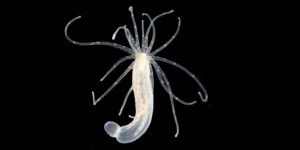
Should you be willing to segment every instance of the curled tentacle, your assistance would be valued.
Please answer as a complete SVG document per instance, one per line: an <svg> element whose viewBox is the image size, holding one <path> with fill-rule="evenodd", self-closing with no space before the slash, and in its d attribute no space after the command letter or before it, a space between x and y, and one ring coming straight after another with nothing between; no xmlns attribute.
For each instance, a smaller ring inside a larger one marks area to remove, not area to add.
<svg viewBox="0 0 300 150"><path fill-rule="evenodd" d="M69 37L68 32L67 32L70 25L76 20L80 19L81 17L82 16L77 16L79 17L76 17L69 21L65 27L64 32L66 39L70 42L76 45L85 46L100 45L104 45L113 47L121 50L131 54L132 53L134 52L129 48L125 46L115 43L107 42L103 41L89 42L79 42L74 40Z"/></svg>

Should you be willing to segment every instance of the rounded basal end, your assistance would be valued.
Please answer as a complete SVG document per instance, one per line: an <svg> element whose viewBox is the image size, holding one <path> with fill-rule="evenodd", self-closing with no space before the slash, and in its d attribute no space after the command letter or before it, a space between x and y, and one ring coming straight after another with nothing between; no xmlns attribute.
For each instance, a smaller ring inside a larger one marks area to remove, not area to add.
<svg viewBox="0 0 300 150"><path fill-rule="evenodd" d="M110 121L109 121L105 123L104 128L108 135L110 135L112 137L116 137L118 136L120 131L120 127L117 123Z"/></svg>

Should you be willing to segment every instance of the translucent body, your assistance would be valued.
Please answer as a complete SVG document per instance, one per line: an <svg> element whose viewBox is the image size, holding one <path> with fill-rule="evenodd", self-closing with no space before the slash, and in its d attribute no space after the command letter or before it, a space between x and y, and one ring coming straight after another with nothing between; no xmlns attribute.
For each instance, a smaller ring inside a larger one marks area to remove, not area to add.
<svg viewBox="0 0 300 150"><path fill-rule="evenodd" d="M76 17L70 21L68 23L65 28L65 35L68 41L74 44L82 46L101 45L114 47L130 54L130 55L122 58L114 64L100 80L102 81L120 64L129 59L134 59L134 61L120 76L99 98L95 99L94 91L92 92L93 102L94 106L107 95L132 69L132 85L129 89L126 95L120 110L119 115L121 115L123 109L131 92L134 91L135 105L135 115L132 117L133 121L126 125L121 126L115 122L111 121L106 122L104 126L105 131L112 137L116 138L119 143L129 143L135 141L145 133L151 122L153 111L153 91L154 87L153 72L154 69L162 88L169 94L172 111L176 127L175 137L177 137L179 133L179 126L176 115L174 103L174 100L185 105L192 105L196 103L196 101L188 102L183 101L173 94L170 84L164 72L157 63L156 61L167 63L178 68L183 71L194 80L203 92L198 91L200 98L203 102L206 102L208 98L207 92L201 82L188 70L184 67L170 60L156 56L155 55L169 45L177 35L180 29L181 21L178 16L178 26L173 36L163 45L151 52L155 40L156 32L154 22L161 17L174 12L173 10L160 14L152 19L148 14L145 13L141 14L149 19L150 23L146 31L144 29L144 21L141 22L142 26L141 28L142 32L141 42L140 44L136 23L135 21L132 7L129 7L134 28L134 37L126 26L126 25L118 27L116 31L113 34L112 39L114 40L117 34L120 30L124 30L125 35L131 48L119 44L101 41L93 42L78 42L71 39L67 34L68 26L76 20L81 18L81 16ZM149 40L149 34L152 30L152 37L150 42Z"/></svg>
<svg viewBox="0 0 300 150"><path fill-rule="evenodd" d="M153 111L153 90L152 83L150 75L150 62L146 54L139 54L136 58L133 65L132 80L132 84L135 100L135 106L136 110L134 118L132 122L127 125L120 127L117 123L110 121L106 123L104 127L106 132L112 137L114 137L121 143L129 143L137 139L145 133L149 126L151 122Z"/></svg>

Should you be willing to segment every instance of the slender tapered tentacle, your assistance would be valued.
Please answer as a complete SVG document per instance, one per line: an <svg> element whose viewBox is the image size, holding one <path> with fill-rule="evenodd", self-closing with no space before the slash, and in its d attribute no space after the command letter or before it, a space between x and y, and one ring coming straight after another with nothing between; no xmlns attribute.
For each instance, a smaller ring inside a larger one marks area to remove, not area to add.
<svg viewBox="0 0 300 150"><path fill-rule="evenodd" d="M118 60L106 73L100 80L102 82L115 68L123 62L130 59L133 59L135 57L132 55L128 56L126 56Z"/></svg>
<svg viewBox="0 0 300 150"><path fill-rule="evenodd" d="M127 100L129 96L133 89L132 86L131 86L127 93L125 97L122 105L118 115L120 116L121 115L126 103L127 103Z"/></svg>
<svg viewBox="0 0 300 150"><path fill-rule="evenodd" d="M122 26L121 26L117 28L115 32L114 32L112 36L112 40L114 40L118 32L122 29L124 30L126 36L126 25ZM126 37L127 39L127 36Z"/></svg>
<svg viewBox="0 0 300 150"><path fill-rule="evenodd" d="M152 56L154 60L156 60L164 62L172 65L180 69L186 73L192 78L193 78L198 85L200 87L204 94L204 97L200 91L198 91L198 95L199 94L201 100L204 102L206 102L208 98L208 96L207 92L204 87L202 83L196 78L194 74L191 73L191 72L181 65L180 65L173 61L163 58L156 56Z"/></svg>
<svg viewBox="0 0 300 150"><path fill-rule="evenodd" d="M151 56L155 56L154 55L162 50L172 42L177 35L180 29L181 23L181 21L179 17L178 18L178 25L176 30L173 36L164 44L160 47L154 51L150 53Z"/></svg>
<svg viewBox="0 0 300 150"><path fill-rule="evenodd" d="M118 27L114 33L113 32L112 40L114 40L118 32L122 29L124 30L126 38L129 44L134 52L137 53L138 51L137 52L138 47L136 47L135 40L134 40L132 35L130 31L129 32L129 28L128 30L125 24L124 26L122 26Z"/></svg>
<svg viewBox="0 0 300 150"><path fill-rule="evenodd" d="M76 20L80 19L81 17L82 16L77 16L79 17L76 17L69 21L65 27L64 32L66 39L70 42L76 45L85 46L102 45L110 46L121 50L131 54L133 53L132 49L129 48L125 46L115 43L107 42L103 41L89 42L80 42L73 40L69 37L68 32L67 32L70 25Z"/></svg>
<svg viewBox="0 0 300 150"><path fill-rule="evenodd" d="M129 8L129 12L130 11L133 24L134 28L135 36L135 42L136 40L135 45L136 46L138 51L140 52L140 47L139 49L140 46L138 32L136 22L134 16L133 9L131 5Z"/></svg>
<svg viewBox="0 0 300 150"><path fill-rule="evenodd" d="M145 52L145 42L144 38L145 40L144 26L144 20L142 20L141 22L142 28L141 26L142 33L142 37L141 41L142 43L141 51L144 52Z"/></svg>
<svg viewBox="0 0 300 150"><path fill-rule="evenodd" d="M162 87L164 88L167 93L168 91L168 90L165 79L161 77L163 76L159 75L161 74L160 71L160 70L155 69L156 73L160 83L161 83ZM196 103L198 101L186 102L184 101L179 98L173 93L172 93L175 100L184 105L192 105ZM157 63L153 60L151 61L152 65L156 65ZM156 68L158 68L157 66Z"/></svg>
<svg viewBox="0 0 300 150"><path fill-rule="evenodd" d="M155 43L154 42L156 35L156 31L155 27L153 23L153 21L150 16L149 14L145 13L143 13L142 16L147 16L150 22L150 24L146 32L145 41L145 49L147 54L150 50L149 49L148 42L149 36L149 32L152 26L152 36L151 43Z"/></svg>
<svg viewBox="0 0 300 150"><path fill-rule="evenodd" d="M165 82L166 87L169 95L172 109L173 117L175 122L176 128L175 138L176 137L177 137L179 133L179 125L177 120L175 108L174 103L174 99L173 101L174 96L172 92L171 87L168 81L166 76L165 75L163 71L155 61L153 61L151 62L153 66L156 71L157 75L162 77L162 78Z"/></svg>
<svg viewBox="0 0 300 150"><path fill-rule="evenodd" d="M125 28L125 33L128 41L132 49L135 53L139 52L139 46L137 46L136 42L133 37L133 36L128 28Z"/></svg>
<svg viewBox="0 0 300 150"><path fill-rule="evenodd" d="M127 73L128 75L128 72L132 69L133 65L133 63L131 63L131 64L120 76L113 84L113 85L110 86L96 101L95 99L94 92L92 92L93 100L93 104L95 105L109 93L120 81L124 78Z"/></svg>
<svg viewBox="0 0 300 150"><path fill-rule="evenodd" d="M152 66L150 66L150 77L152 88L153 92L154 90L154 78Z"/></svg>
<svg viewBox="0 0 300 150"><path fill-rule="evenodd" d="M148 13L144 13L141 15L146 15L149 19L150 20L150 24L147 30L146 35L146 41L148 48L147 47L147 52L148 54L151 50L153 46L155 39L156 34L154 23L157 19L165 15L170 14L174 12L174 10L169 10L171 11L165 12L163 13L158 15L152 20L150 16L151 15L146 14ZM151 27L152 27L153 30L152 37L149 47L148 44L148 38Z"/></svg>

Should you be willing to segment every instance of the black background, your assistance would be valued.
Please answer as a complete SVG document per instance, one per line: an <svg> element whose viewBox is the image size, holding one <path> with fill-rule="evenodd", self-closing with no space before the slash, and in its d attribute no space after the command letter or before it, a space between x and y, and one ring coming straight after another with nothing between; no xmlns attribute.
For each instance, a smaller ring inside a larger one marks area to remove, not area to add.
<svg viewBox="0 0 300 150"><path fill-rule="evenodd" d="M8 125L18 130L9 136L14 140L25 140L24 145L37 145L45 147L63 147L69 149L74 147L93 150L101 149L104 144L118 144L116 140L108 136L105 132L103 126L105 122L111 120L123 124L129 123L131 119L126 116L133 113L134 102L131 94L122 116L117 115L127 91L131 84L131 74L127 75L104 99L95 106L92 105L91 91L95 91L97 97L107 89L130 63L124 63L102 82L98 81L112 65L120 58L126 56L125 52L106 46L97 46L83 47L71 44L64 38L64 28L68 21L77 16L81 15L82 19L76 21L69 29L69 35L76 41L112 41L111 37L117 27L126 24L132 32L132 24L128 7L133 6L135 16L139 27L142 13L146 12L152 17L172 9L176 12L157 20L156 25L156 37L154 49L163 44L173 35L177 26L177 17L181 18L182 24L178 35L172 43L157 55L174 61L184 66L196 75L204 85L209 95L208 103L199 102L192 106L185 106L175 102L176 111L180 128L179 138L174 138L175 127L168 95L161 87L155 75L154 106L153 119L146 133L131 145L142 144L185 144L210 147L226 139L232 143L237 140L246 142L245 135L252 135L251 130L258 126L250 116L260 110L250 110L253 105L251 95L242 95L248 88L239 88L239 85L247 84L252 80L244 80L241 76L248 73L244 70L251 64L247 64L233 69L236 63L251 60L251 49L261 42L261 37L265 34L258 35L257 29L263 17L255 18L260 7L254 7L250 4L226 3L209 3L178 1L132 1L122 1L47 2L27 3L22 7L22 3L14 4L6 22L8 34L7 38L9 47L7 53L10 59L5 62L10 64L8 74L14 80L9 80L8 94L13 96L13 109L9 109L6 113L15 115L8 118L13 125ZM175 93L184 100L200 100L197 94L198 88L191 78L176 68L166 64L160 63L162 68L165 72ZM126 45L125 36L120 32L117 36L115 42ZM231 90L233 85L235 90Z"/></svg>

